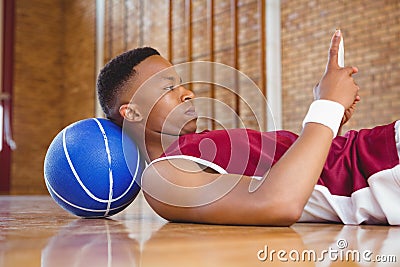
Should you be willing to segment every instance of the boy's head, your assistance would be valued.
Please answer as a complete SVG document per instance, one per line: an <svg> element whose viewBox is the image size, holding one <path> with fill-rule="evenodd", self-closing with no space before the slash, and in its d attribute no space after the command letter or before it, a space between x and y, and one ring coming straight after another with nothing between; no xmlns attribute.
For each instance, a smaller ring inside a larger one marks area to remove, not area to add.
<svg viewBox="0 0 400 267"><path fill-rule="evenodd" d="M135 67L144 60L149 57L155 55L161 55L158 51L150 47L145 47L133 49L121 54L109 61L100 72L97 79L97 92L99 101L103 111L108 119L115 119L118 112L119 106L117 102L118 96L120 95L128 89L127 85L130 80L136 73Z"/></svg>
<svg viewBox="0 0 400 267"><path fill-rule="evenodd" d="M99 74L97 82L97 91L100 104L107 118L122 126L125 119L148 131L176 135L192 132L196 131L196 125L197 115L194 110L193 103L190 101L194 96L193 92L182 86L180 76L176 73L175 69L169 61L162 57L158 51L149 47L144 47L128 51L116 57L106 64Z"/></svg>

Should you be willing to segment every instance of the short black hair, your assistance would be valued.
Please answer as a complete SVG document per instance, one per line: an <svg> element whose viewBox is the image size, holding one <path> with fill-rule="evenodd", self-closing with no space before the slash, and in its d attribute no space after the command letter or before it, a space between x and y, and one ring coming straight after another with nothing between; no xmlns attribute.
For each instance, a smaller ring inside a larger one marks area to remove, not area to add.
<svg viewBox="0 0 400 267"><path fill-rule="evenodd" d="M97 78L97 83L96 85L98 98L103 111L108 118L112 118L112 111L114 110L116 102L116 98L123 90L125 84L136 72L133 68L147 58L154 55L161 55L156 49L149 47L139 47L141 48L136 48L123 53L110 60L101 70Z"/></svg>

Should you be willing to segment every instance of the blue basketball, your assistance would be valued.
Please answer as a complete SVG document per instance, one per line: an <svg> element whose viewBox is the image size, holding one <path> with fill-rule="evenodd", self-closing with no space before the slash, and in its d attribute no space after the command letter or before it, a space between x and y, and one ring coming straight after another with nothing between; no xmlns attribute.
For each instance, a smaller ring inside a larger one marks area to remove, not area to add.
<svg viewBox="0 0 400 267"><path fill-rule="evenodd" d="M71 213L81 217L104 217L111 216L125 209L135 198L140 190L139 184L145 164L134 141L125 135L120 127L107 119L97 118L92 118L73 123L62 130L54 139L48 149L44 163L44 176L47 189L54 200L63 208Z"/></svg>

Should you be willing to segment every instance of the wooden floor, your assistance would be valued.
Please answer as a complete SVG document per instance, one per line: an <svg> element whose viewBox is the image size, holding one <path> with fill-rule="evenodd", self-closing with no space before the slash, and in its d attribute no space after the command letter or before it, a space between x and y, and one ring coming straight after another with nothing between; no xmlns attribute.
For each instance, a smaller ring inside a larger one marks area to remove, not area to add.
<svg viewBox="0 0 400 267"><path fill-rule="evenodd" d="M80 219L69 214L57 206L49 196L0 196L0 266L12 267L25 266L54 266L58 267L69 266L159 266L400 266L400 227L378 226L347 226L331 224L297 224L291 227L243 227L168 223L156 215L147 205L142 197L138 197L130 207L121 213L108 219ZM377 260L390 262L377 264Z"/></svg>

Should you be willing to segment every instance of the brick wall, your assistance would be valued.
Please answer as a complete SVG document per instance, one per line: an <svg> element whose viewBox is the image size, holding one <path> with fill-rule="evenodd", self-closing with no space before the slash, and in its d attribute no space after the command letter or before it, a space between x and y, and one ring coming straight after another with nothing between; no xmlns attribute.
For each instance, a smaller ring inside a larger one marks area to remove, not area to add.
<svg viewBox="0 0 400 267"><path fill-rule="evenodd" d="M124 2L114 1L107 1L107 9L105 62L123 51L140 46L151 46L159 50L161 54L175 64L199 60L212 60L237 68L246 74L262 89L265 82L262 78L266 68L262 66L263 46L260 40L262 20L261 13L259 9L261 1L254 0L236 1L236 23L235 22L235 9L231 1L221 0L217 1L197 0L188 5L189 1L148 1L133 0ZM237 101L234 93L221 87L215 87L215 97L234 110L239 111L243 122L246 127L254 128L258 126L244 100ZM223 105L216 105L214 114L210 114L210 105L197 106L199 113L216 118L216 128L235 126L233 112L227 112ZM238 93L250 102L261 102L258 88L255 93L244 88ZM192 85L195 92L199 97L211 97L211 87L203 85L199 86ZM208 120L199 120L199 128L204 129L211 125ZM256 113L262 113L262 105L252 105ZM210 20L210 7L211 1L213 6L213 16ZM261 115L261 127L263 127L265 118ZM210 29L210 23L213 23L213 33ZM234 27L236 24L237 28L235 33ZM213 47L209 47L212 41Z"/></svg>
<svg viewBox="0 0 400 267"><path fill-rule="evenodd" d="M314 0L281 0L282 48L283 128L299 132L301 122L312 98L312 89L322 75L325 67L330 37L336 27L341 27L345 37L346 57L346 64L351 64L359 67L360 71L355 77L361 88L362 99L352 120L345 126L343 130L363 128L390 122L397 118L400 108L398 97L400 93L399 85L400 29L400 2L396 0L359 0L351 2L320 1ZM108 31L112 33L112 38L108 38L107 45L114 49L108 49L107 60L124 50L123 47L131 47L150 45L156 48L174 63L185 62L189 60L207 60L211 57L209 48L210 42L208 27L207 8L208 1L202 0L192 1L191 33L193 39L189 41L188 8L183 1L172 1L172 28L168 29L169 13L168 1L144 1L132 0L124 3L115 1L107 4L112 5L113 17L107 24ZM264 70L260 60L263 56L263 44L259 34L263 31L260 14L260 1L250 0L237 2L238 19L237 24L237 34L238 48L234 50L233 44L235 39L232 16L232 1L215 0L213 12L214 31L213 54L214 60L237 68L255 81L262 91L265 81L261 78ZM215 96L233 108L235 104L234 95L224 90L216 90ZM219 122L228 127L234 126L231 116L217 110L214 115ZM253 119L242 103L239 108L243 120L248 127L257 127L252 123ZM195 89L196 93L202 96L210 96L210 89ZM169 30L172 39L171 44L172 55L169 55ZM256 105L255 112L262 112L261 105ZM130 16L120 14L128 14L123 10L129 8ZM207 123L200 123L200 127L206 127ZM242 90L239 94L246 94L246 90ZM125 29L132 26L132 32ZM121 27L126 30L121 35ZM235 51L237 56L235 63Z"/></svg>
<svg viewBox="0 0 400 267"><path fill-rule="evenodd" d="M45 152L50 140L62 126L60 109L58 107L60 102L62 89L62 72L60 55L62 51L62 35L60 35L62 23L61 1L38 1L34 4L29 0L21 0L16 2L15 70L14 77L13 108L13 135L18 147L12 154L11 193L32 194L44 191L43 174L42 168Z"/></svg>
<svg viewBox="0 0 400 267"><path fill-rule="evenodd" d="M13 102L13 136L18 146L16 150L12 152L11 193L16 194L45 194L47 191L44 184L43 171L43 163L46 151L51 141L58 132L68 124L76 120L93 116L94 104L94 12L94 1L31 0L17 0L16 8L15 64Z"/></svg>
<svg viewBox="0 0 400 267"><path fill-rule="evenodd" d="M62 124L67 125L78 120L94 116L96 91L95 90L96 71L95 64L96 47L95 42L95 1L63 0L63 44L61 56L63 63L62 62L63 79L62 96L60 100L63 109L62 116Z"/></svg>
<svg viewBox="0 0 400 267"><path fill-rule="evenodd" d="M329 46L330 37L336 27L341 27L345 38L345 65L356 65L360 70L355 78L361 89L360 93L362 100L359 104L356 114L344 129L357 129L390 122L399 118L400 108L400 1L394 0L357 0L352 2L292 0L282 0L282 42L283 116L284 128L299 132L299 123L302 119L312 98L311 90L323 73Z"/></svg>

